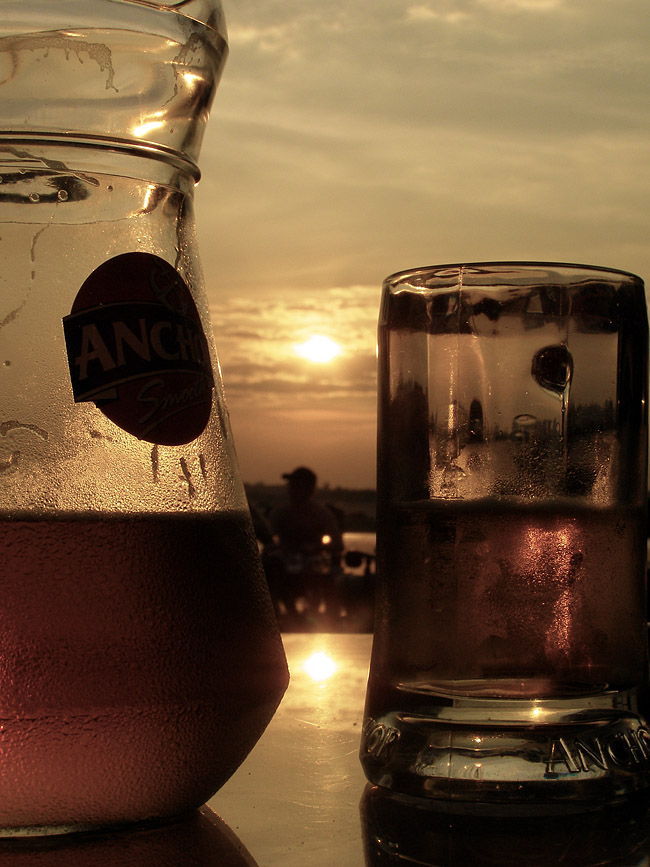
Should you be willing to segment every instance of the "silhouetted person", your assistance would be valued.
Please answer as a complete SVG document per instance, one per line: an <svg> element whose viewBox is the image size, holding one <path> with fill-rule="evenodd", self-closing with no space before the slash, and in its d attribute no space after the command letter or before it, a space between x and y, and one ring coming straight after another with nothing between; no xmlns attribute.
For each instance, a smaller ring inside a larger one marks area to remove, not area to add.
<svg viewBox="0 0 650 867"><path fill-rule="evenodd" d="M290 610L298 597L304 596L312 601L321 596L332 596L336 577L340 570L340 562L343 549L342 533L335 517L331 510L314 499L317 480L316 473L305 467L298 467L293 472L282 475L288 482L288 502L275 507L268 517L283 560L287 594L283 594L282 600Z"/></svg>

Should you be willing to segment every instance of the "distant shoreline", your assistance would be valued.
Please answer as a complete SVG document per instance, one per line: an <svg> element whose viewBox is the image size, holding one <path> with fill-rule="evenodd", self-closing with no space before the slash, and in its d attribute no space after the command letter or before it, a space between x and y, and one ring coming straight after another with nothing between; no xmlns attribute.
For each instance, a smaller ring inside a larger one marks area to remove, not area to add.
<svg viewBox="0 0 650 867"><path fill-rule="evenodd" d="M336 515L343 532L376 532L376 493L374 489L352 489L325 486L317 489L316 499L329 507ZM269 485L262 483L244 483L249 502L266 515L277 504L287 499L286 485Z"/></svg>

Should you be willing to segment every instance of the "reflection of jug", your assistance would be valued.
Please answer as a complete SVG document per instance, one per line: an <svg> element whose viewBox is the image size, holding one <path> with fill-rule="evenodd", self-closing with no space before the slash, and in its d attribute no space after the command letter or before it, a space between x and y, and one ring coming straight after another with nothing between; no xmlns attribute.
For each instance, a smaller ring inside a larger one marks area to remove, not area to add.
<svg viewBox="0 0 650 867"><path fill-rule="evenodd" d="M91 826L171 815L203 804L236 768L264 730L287 684L286 662L258 559L232 443L194 236L193 188L198 178L196 161L211 100L226 55L225 30L218 0L192 0L163 4L129 0L5 0L0 25L0 419L0 751L0 828Z"/></svg>
<svg viewBox="0 0 650 867"><path fill-rule="evenodd" d="M258 867L256 862L230 828L212 811L205 807L175 820L153 827L139 823L122 828L102 830L86 834L51 835L47 837L5 839L0 841L0 867L24 867L28 863L33 867L120 867L165 867L180 865L184 867Z"/></svg>

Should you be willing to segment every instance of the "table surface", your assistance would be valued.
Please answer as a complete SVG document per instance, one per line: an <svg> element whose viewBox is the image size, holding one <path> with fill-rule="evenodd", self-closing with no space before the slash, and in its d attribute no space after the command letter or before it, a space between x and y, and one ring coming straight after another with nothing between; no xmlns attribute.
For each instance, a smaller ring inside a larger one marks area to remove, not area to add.
<svg viewBox="0 0 650 867"><path fill-rule="evenodd" d="M650 798L619 807L606 806L590 814L537 817L449 815L421 802L408 804L366 784L358 758L360 734L371 645L369 634L284 634L284 641L292 677L283 701L261 739L236 773L202 810L168 825L36 839L0 840L0 867L309 867L484 867L650 867Z"/></svg>
<svg viewBox="0 0 650 867"><path fill-rule="evenodd" d="M359 806L365 783L358 754L372 636L365 634L317 634L291 633L283 636L291 676L290 685L270 725L243 765L208 805L235 831L260 867L361 867L364 863Z"/></svg>
<svg viewBox="0 0 650 867"><path fill-rule="evenodd" d="M475 815L456 816L404 804L367 785L358 758L359 745L371 645L371 635L321 634L284 634L284 640L292 681L273 720L245 763L209 804L237 835L259 867L380 867L417 865L472 867L483 865L510 867L587 867L606 865L622 867L650 867L650 802L643 800L586 814L537 817L483 817ZM327 659L331 660L331 675L325 679Z"/></svg>

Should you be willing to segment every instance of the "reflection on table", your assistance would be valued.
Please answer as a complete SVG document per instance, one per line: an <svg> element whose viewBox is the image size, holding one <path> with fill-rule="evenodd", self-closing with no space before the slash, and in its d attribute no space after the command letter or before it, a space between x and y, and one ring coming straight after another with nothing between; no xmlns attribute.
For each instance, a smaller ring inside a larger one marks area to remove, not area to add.
<svg viewBox="0 0 650 867"><path fill-rule="evenodd" d="M363 795L361 807L366 867L395 867L415 864L430 867L546 867L607 867L639 867L650 864L650 823L647 798L626 805L610 806L584 814L561 814L541 816L515 816L508 814L489 816L469 812L464 815L453 815L425 802L393 796L385 790L368 786Z"/></svg>
<svg viewBox="0 0 650 867"><path fill-rule="evenodd" d="M461 815L446 812L443 804L399 797L366 783L359 764L358 753L371 642L370 634L293 634L284 636L292 677L290 688L269 727L244 764L203 810L159 828L143 827L119 831L36 839L0 840L0 867L311 867L483 867L650 867L650 796L625 805L607 806L585 815L562 813L549 816L481 815L477 810Z"/></svg>
<svg viewBox="0 0 650 867"><path fill-rule="evenodd" d="M32 837L0 840L0 867L94 867L258 867L243 845L221 819L206 807L186 817L160 827L138 827L121 830L90 833L70 834L38 838Z"/></svg>
<svg viewBox="0 0 650 867"><path fill-rule="evenodd" d="M650 867L650 799L617 806L607 806L588 814L517 817L511 812L496 816L452 815L431 803L394 797L385 790L367 786L361 770L358 752L371 643L371 635L322 634L292 634L283 636L293 680L269 728L242 767L210 803L241 838L260 867L405 867L416 864L428 867L470 867L486 865L493 867Z"/></svg>
<svg viewBox="0 0 650 867"><path fill-rule="evenodd" d="M360 736L371 643L370 634L291 634L283 635L291 676L290 687L265 733L244 764L209 804L241 838L261 867L360 867L363 863L363 849L360 831L359 802L365 781L358 758Z"/></svg>

